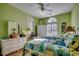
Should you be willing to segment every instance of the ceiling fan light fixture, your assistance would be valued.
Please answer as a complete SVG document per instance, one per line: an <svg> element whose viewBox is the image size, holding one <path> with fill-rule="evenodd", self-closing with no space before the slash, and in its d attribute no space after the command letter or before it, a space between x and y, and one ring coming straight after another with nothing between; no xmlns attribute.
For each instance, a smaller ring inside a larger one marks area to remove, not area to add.
<svg viewBox="0 0 79 59"><path fill-rule="evenodd" d="M40 11L41 15L43 15L43 12L45 11Z"/></svg>

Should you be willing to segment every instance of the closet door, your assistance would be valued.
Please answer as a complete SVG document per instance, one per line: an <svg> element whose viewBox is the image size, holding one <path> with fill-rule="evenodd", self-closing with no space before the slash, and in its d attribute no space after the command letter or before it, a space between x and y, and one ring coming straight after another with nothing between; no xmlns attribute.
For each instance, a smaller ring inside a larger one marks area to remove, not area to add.
<svg viewBox="0 0 79 59"><path fill-rule="evenodd" d="M38 36L45 36L46 34L46 25L38 25Z"/></svg>

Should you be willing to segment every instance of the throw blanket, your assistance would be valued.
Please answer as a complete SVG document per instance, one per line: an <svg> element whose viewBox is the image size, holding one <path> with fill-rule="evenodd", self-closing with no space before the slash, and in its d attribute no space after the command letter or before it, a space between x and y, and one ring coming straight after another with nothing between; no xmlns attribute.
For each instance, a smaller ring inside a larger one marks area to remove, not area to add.
<svg viewBox="0 0 79 59"><path fill-rule="evenodd" d="M42 53L48 49L51 49L53 53L54 50L54 54L57 55L63 55L61 56L66 55L64 56L69 55L69 51L67 47L65 45L64 40L63 42L64 44L63 45L58 43L57 42L56 40L52 40L42 39L37 39L30 41L26 44L25 49L31 49ZM58 40L58 42L59 42L59 41ZM60 42L61 42L61 41L60 40ZM62 52L61 53L61 51L62 51Z"/></svg>

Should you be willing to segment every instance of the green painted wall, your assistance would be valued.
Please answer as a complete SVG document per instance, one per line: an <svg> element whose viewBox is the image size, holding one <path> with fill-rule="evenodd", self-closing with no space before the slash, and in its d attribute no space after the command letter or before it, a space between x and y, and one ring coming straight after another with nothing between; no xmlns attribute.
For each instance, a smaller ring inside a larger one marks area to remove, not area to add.
<svg viewBox="0 0 79 59"><path fill-rule="evenodd" d="M21 27L26 29L27 28L26 25L26 21L28 16L33 18L35 18L30 15L24 12L22 12L22 11L17 9L13 7L8 4L0 4L0 37L2 37L7 36L8 30L8 26L7 28L8 22L8 20L15 20Z"/></svg>
<svg viewBox="0 0 79 59"><path fill-rule="evenodd" d="M75 4L72 10L72 26L74 26L76 30L78 29L79 31L79 4Z"/></svg>
<svg viewBox="0 0 79 59"><path fill-rule="evenodd" d="M66 13L59 15L55 16L56 20L57 18L58 26L58 30L59 34L62 34L62 30L61 27L63 22L66 22L67 26L71 26L71 11L70 13Z"/></svg>
<svg viewBox="0 0 79 59"><path fill-rule="evenodd" d="M22 12L22 11L15 8L7 4L0 4L0 37L5 37L3 36L7 37L8 35L7 36L8 32L8 30L7 23L8 25L8 20L15 20L21 27L26 29L27 28L26 25L26 21L28 16L34 18L35 20L34 19L35 23L35 26L39 25L40 24L47 24L47 22L48 18L49 18L51 17L43 18L39 19L31 16L32 15L26 14L28 13ZM61 24L62 22L66 22L68 24L66 25L71 25L71 13L69 12L70 13L65 13L60 15L54 16L57 20L58 24L58 32L61 33ZM35 30L37 28L33 29Z"/></svg>
<svg viewBox="0 0 79 59"><path fill-rule="evenodd" d="M43 24L46 24L48 19L54 17L57 19L58 31L59 35L62 34L61 30L61 26L62 22L66 22L68 27L70 24L71 26L71 12L67 13L66 13L54 16L45 18L42 18L41 21Z"/></svg>

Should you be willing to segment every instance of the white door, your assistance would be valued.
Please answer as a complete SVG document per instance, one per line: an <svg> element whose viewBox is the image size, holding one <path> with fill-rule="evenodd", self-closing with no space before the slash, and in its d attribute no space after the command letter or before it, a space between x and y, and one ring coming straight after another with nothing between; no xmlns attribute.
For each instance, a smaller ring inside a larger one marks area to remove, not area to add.
<svg viewBox="0 0 79 59"><path fill-rule="evenodd" d="M38 36L45 36L46 34L47 29L46 31L46 25L38 25Z"/></svg>

